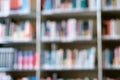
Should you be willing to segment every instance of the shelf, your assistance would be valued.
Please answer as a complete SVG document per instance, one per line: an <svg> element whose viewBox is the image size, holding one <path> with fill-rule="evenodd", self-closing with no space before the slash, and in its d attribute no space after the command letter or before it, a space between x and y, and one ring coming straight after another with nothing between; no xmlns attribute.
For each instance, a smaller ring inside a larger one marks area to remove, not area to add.
<svg viewBox="0 0 120 80"><path fill-rule="evenodd" d="M17 18L22 19L36 19L36 13L31 13L29 14L12 14L5 16L1 15L0 18L16 18L19 19Z"/></svg>
<svg viewBox="0 0 120 80"><path fill-rule="evenodd" d="M0 68L0 72L34 72L38 70L16 70L4 68Z"/></svg>
<svg viewBox="0 0 120 80"><path fill-rule="evenodd" d="M42 11L42 16L47 17L53 17L51 18L56 17L70 17L75 16L73 17L78 16L76 17L81 16L96 16L96 10L92 10L86 9L82 10L78 9L73 9L75 10L54 10L46 11Z"/></svg>
<svg viewBox="0 0 120 80"><path fill-rule="evenodd" d="M70 41L64 40L50 40L52 41L48 40L42 40L42 43L81 43L86 42L84 43L89 42L93 42L93 43L97 42L97 39L81 39L77 40Z"/></svg>
<svg viewBox="0 0 120 80"><path fill-rule="evenodd" d="M36 40L26 41L16 41L4 40L5 41L0 41L0 44L36 44Z"/></svg>
<svg viewBox="0 0 120 80"><path fill-rule="evenodd" d="M0 18L4 18L8 16L9 15L4 15L4 14L0 12Z"/></svg>
<svg viewBox="0 0 120 80"><path fill-rule="evenodd" d="M40 69L43 71L96 71L97 69L98 68L90 69L84 69L74 68L68 69L70 68L62 68L60 69Z"/></svg>
<svg viewBox="0 0 120 80"><path fill-rule="evenodd" d="M105 12L111 12L115 11L120 12L120 8L103 8L102 11Z"/></svg>
<svg viewBox="0 0 120 80"><path fill-rule="evenodd" d="M104 17L107 18L112 18L112 17L116 18L120 17L119 13L120 15L120 9L112 8L108 9L108 8L104 9L102 11Z"/></svg>
<svg viewBox="0 0 120 80"><path fill-rule="evenodd" d="M115 37L107 36L103 36L102 39L104 41L119 41L120 39L120 37Z"/></svg>
<svg viewBox="0 0 120 80"><path fill-rule="evenodd" d="M120 72L120 68L103 68L103 70L110 71L114 70L112 71L116 70L119 70Z"/></svg>
<svg viewBox="0 0 120 80"><path fill-rule="evenodd" d="M28 14L11 14L7 17L15 18L19 18L26 19L36 19L36 13L32 13Z"/></svg>

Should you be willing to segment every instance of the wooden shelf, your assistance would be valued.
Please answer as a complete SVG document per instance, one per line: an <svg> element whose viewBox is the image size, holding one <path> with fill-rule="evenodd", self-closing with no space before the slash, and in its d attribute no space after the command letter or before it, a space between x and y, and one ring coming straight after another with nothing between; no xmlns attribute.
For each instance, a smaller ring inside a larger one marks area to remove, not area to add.
<svg viewBox="0 0 120 80"><path fill-rule="evenodd" d="M46 11L42 11L42 16L45 17L57 17L55 16L60 17L70 17L75 16L73 17L78 16L76 17L81 16L96 16L96 10L92 10L86 9L82 10L78 9L73 9L75 10L59 10L55 11L55 10Z"/></svg>
<svg viewBox="0 0 120 80"><path fill-rule="evenodd" d="M11 14L7 17L15 18L19 18L22 19L20 18L25 19L36 19L36 13L32 13L28 14Z"/></svg>
<svg viewBox="0 0 120 80"><path fill-rule="evenodd" d="M90 42L96 43L97 41L97 39L83 39L79 40L75 40L71 41L59 40L52 40L54 41L46 40L47 41L43 40L42 39L42 43L92 43Z"/></svg>
<svg viewBox="0 0 120 80"><path fill-rule="evenodd" d="M68 69L70 68L62 68L60 69L40 69L43 71L92 71L99 70L97 68L91 69L84 69L74 68Z"/></svg>
<svg viewBox="0 0 120 80"><path fill-rule="evenodd" d="M104 41L119 41L120 39L120 37L116 37L108 36L103 36L102 39Z"/></svg>
<svg viewBox="0 0 120 80"><path fill-rule="evenodd" d="M97 42L97 41L96 37L95 39L90 38L86 38L76 39L70 40L66 40L66 38L58 40L57 39L53 40L48 39L46 40L42 39L44 40L41 40L41 42L46 43L73 43L86 42Z"/></svg>
<svg viewBox="0 0 120 80"><path fill-rule="evenodd" d="M38 70L17 70L4 68L0 68L0 72L34 72Z"/></svg>
<svg viewBox="0 0 120 80"><path fill-rule="evenodd" d="M2 15L0 15L0 18L14 18L19 19L17 18L22 19L36 19L36 13L32 13L28 14L11 14L6 16Z"/></svg>
<svg viewBox="0 0 120 80"><path fill-rule="evenodd" d="M116 70L120 71L120 68L103 68L104 71L112 71Z"/></svg>
<svg viewBox="0 0 120 80"><path fill-rule="evenodd" d="M7 40L3 40L5 41L0 41L0 44L36 44L36 40L26 41L15 41Z"/></svg>

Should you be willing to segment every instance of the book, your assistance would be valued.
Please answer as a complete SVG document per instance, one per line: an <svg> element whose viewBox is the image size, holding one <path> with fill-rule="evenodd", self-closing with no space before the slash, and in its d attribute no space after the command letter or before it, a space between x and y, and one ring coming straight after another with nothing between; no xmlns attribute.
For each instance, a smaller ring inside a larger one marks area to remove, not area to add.
<svg viewBox="0 0 120 80"><path fill-rule="evenodd" d="M18 1L14 0L10 0L10 13L13 14L29 14L30 12L31 7L29 6L31 6L30 1L31 0L16 0Z"/></svg>
<svg viewBox="0 0 120 80"><path fill-rule="evenodd" d="M15 22L10 23L10 33L9 36L10 34L9 38L13 41L31 41L34 36L34 27L30 21L26 21L24 22L15 23ZM19 40L18 38L19 35Z"/></svg>
<svg viewBox="0 0 120 80"><path fill-rule="evenodd" d="M120 8L119 4L119 0L104 0L102 4L103 4L103 9L119 9Z"/></svg>
<svg viewBox="0 0 120 80"><path fill-rule="evenodd" d="M116 5L118 10L120 7L119 2L120 4L120 0L116 0Z"/></svg>
<svg viewBox="0 0 120 80"><path fill-rule="evenodd" d="M88 8L88 0L80 0L80 8L85 9L83 8Z"/></svg>
<svg viewBox="0 0 120 80"><path fill-rule="evenodd" d="M34 30L35 32L33 24L29 21L21 22L16 23L18 22L10 22L10 26L9 26L6 24L7 22L3 20L0 20L0 29L1 27L0 32L0 41L29 41L33 40L34 34Z"/></svg>
<svg viewBox="0 0 120 80"><path fill-rule="evenodd" d="M45 0L44 3L44 10L51 10L52 8L52 0Z"/></svg>
<svg viewBox="0 0 120 80"><path fill-rule="evenodd" d="M48 50L44 50L42 54L44 54L44 60L43 60L44 62L42 66L43 69L59 69L57 70L62 69L93 69L97 66L95 66L95 61L96 49L97 48L93 47L92 48L80 50L74 49L75 50L69 49L64 50L62 49L57 49L59 50L55 49L50 50L52 51Z"/></svg>
<svg viewBox="0 0 120 80"><path fill-rule="evenodd" d="M0 48L0 68L2 68L12 70L34 70L37 68L35 67L39 65L35 63L37 62L36 57L33 56L37 54L33 51L26 50L24 51L20 51L14 48Z"/></svg>
<svg viewBox="0 0 120 80"><path fill-rule="evenodd" d="M73 8L76 8L77 6L77 0L72 0L72 4Z"/></svg>
<svg viewBox="0 0 120 80"><path fill-rule="evenodd" d="M2 17L6 16L5 17L9 15L10 13L10 6L9 8L10 4L10 0L0 0L0 16Z"/></svg>
<svg viewBox="0 0 120 80"><path fill-rule="evenodd" d="M17 11L19 14L29 14L30 13L30 9L32 9L30 8L30 0L20 0L21 1L21 6L18 8L18 11ZM19 1L19 0L18 0Z"/></svg>
<svg viewBox="0 0 120 80"><path fill-rule="evenodd" d="M120 47L118 46L116 47L112 50L108 48L106 48L103 52L103 68L107 69L105 68L110 69L108 68L112 69L110 68L115 69L119 69L120 68L120 64L119 63L120 59L119 54L120 56L119 51L120 53Z"/></svg>
<svg viewBox="0 0 120 80"><path fill-rule="evenodd" d="M103 22L102 33L103 37L110 38L108 37L116 39L119 38L120 35L119 30L119 19L111 19L109 20L104 20Z"/></svg>
<svg viewBox="0 0 120 80"><path fill-rule="evenodd" d="M69 19L67 22L66 31L67 29L67 39L68 41L72 41L76 39L76 33L75 29L76 31L76 26L77 22L76 19Z"/></svg>
<svg viewBox="0 0 120 80"><path fill-rule="evenodd" d="M95 4L97 4L97 0L88 0L88 5L90 10L95 10L97 5Z"/></svg>
<svg viewBox="0 0 120 80"><path fill-rule="evenodd" d="M53 10L57 12L60 12L62 10L69 10L78 9L82 10L87 9L94 10L96 6L96 0L89 0L91 1L87 0L57 0L59 1L53 0L46 0L43 2L42 0L42 5L44 5L44 7L43 11L52 11L50 10L54 11ZM43 6L40 7L43 8Z"/></svg>
<svg viewBox="0 0 120 80"><path fill-rule="evenodd" d="M16 9L20 8L21 4L20 0L10 0L10 9L16 10Z"/></svg>
<svg viewBox="0 0 120 80"><path fill-rule="evenodd" d="M93 22L94 24L93 20L89 19L90 20L77 20L73 18L67 20L66 21L64 20L58 22L54 21L50 21L50 20L42 22L42 36L41 34L42 38L42 41L68 41L68 42L85 39L92 39L93 31L93 25L94 27Z"/></svg>
<svg viewBox="0 0 120 80"><path fill-rule="evenodd" d="M41 0L41 10L45 9L44 8L44 1L46 0ZM32 1L33 0L31 0L31 1Z"/></svg>
<svg viewBox="0 0 120 80"><path fill-rule="evenodd" d="M0 75L0 80L13 80L13 78L9 75L3 72L1 72Z"/></svg>
<svg viewBox="0 0 120 80"><path fill-rule="evenodd" d="M113 56L113 52L111 50L107 49L105 51L104 49L103 56L105 61L103 61L104 65L102 66L105 66L107 68L112 68L112 64Z"/></svg>

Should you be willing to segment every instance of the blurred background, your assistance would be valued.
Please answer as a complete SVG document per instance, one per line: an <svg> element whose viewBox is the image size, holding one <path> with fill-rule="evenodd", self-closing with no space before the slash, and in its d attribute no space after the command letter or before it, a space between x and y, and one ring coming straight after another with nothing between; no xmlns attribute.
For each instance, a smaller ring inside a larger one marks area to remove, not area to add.
<svg viewBox="0 0 120 80"><path fill-rule="evenodd" d="M120 14L120 0L0 0L0 80L120 80L120 75L119 77L120 71L120 45L120 18L119 20Z"/></svg>

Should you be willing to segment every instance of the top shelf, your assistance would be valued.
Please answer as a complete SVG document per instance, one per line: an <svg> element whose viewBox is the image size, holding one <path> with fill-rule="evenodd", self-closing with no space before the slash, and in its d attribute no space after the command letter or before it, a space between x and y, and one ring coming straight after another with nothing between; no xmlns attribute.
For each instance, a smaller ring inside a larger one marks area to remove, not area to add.
<svg viewBox="0 0 120 80"><path fill-rule="evenodd" d="M20 18L27 18L28 20L28 18L32 19L36 19L36 13L31 13L29 14L11 14L7 17L11 17Z"/></svg>
<svg viewBox="0 0 120 80"><path fill-rule="evenodd" d="M1 14L0 17L1 18L14 18L27 19L36 19L36 13L23 14L19 14L15 13L17 14L12 14L5 16Z"/></svg>
<svg viewBox="0 0 120 80"><path fill-rule="evenodd" d="M103 8L102 11L104 13L108 13L106 12L111 13L115 13L113 14L118 13L120 13L120 8Z"/></svg>
<svg viewBox="0 0 120 80"><path fill-rule="evenodd" d="M75 17L80 16L96 16L96 10L85 9L79 10L81 9L73 9L75 10L72 9L70 10L52 10L46 11L42 11L42 17L57 17L55 16L60 17L72 17L75 16L73 17L77 16Z"/></svg>

